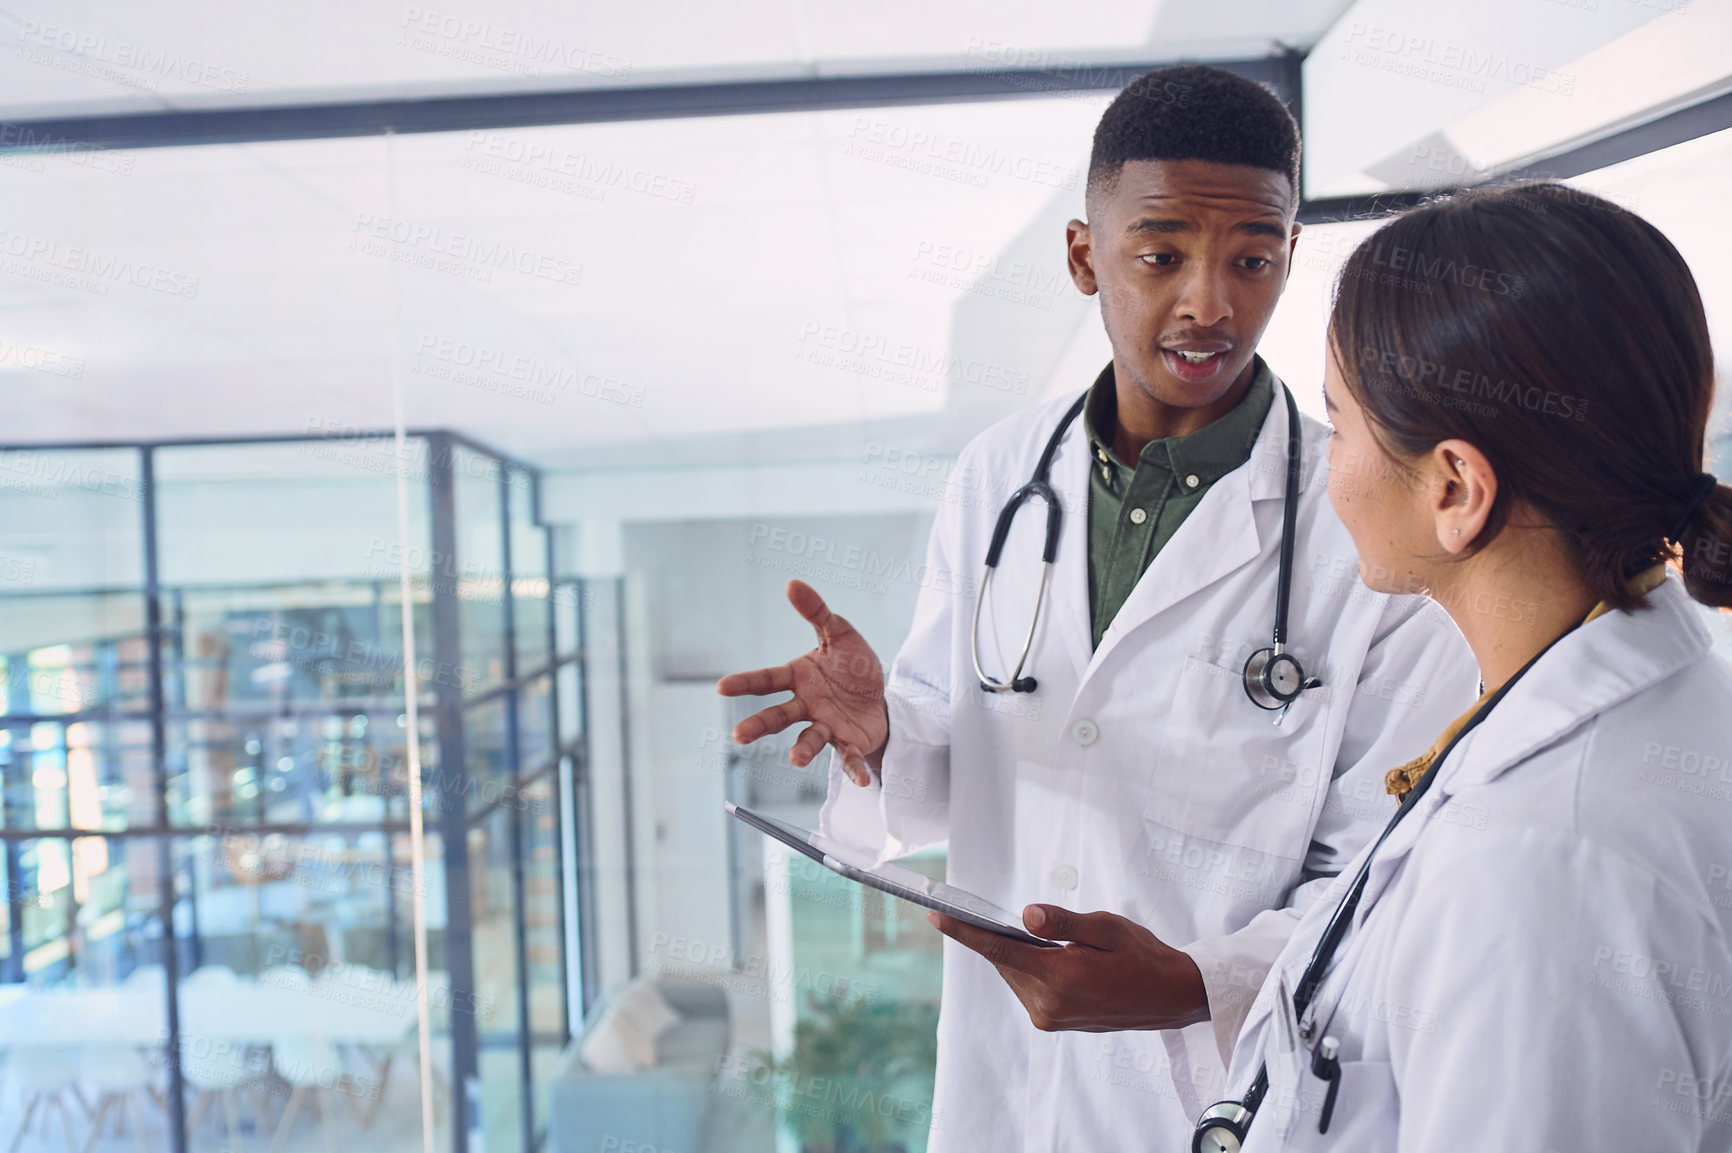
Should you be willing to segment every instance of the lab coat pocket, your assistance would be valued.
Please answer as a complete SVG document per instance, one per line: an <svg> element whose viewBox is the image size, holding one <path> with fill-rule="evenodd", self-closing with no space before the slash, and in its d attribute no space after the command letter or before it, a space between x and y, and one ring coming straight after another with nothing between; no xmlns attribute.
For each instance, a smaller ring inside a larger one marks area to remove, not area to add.
<svg viewBox="0 0 1732 1153"><path fill-rule="evenodd" d="M1150 777L1145 817L1191 838L1301 861L1309 846L1314 820L1331 775L1323 760L1327 744L1329 689L1320 687L1304 691L1277 724L1279 714L1256 707L1245 693L1242 671L1189 656L1182 671Z"/></svg>
<svg viewBox="0 0 1732 1153"><path fill-rule="evenodd" d="M1280 1148L1292 1153L1306 1153L1313 1150L1396 1150L1399 1131L1399 1098L1391 1064L1386 1061L1343 1061L1340 1065L1340 1081L1327 1134L1318 1131L1328 1083L1306 1072L1288 1136L1278 1146L1248 1141L1248 1149ZM1262 1118L1252 1122L1253 1137ZM1266 1138L1277 1135L1271 1131L1260 1135Z"/></svg>

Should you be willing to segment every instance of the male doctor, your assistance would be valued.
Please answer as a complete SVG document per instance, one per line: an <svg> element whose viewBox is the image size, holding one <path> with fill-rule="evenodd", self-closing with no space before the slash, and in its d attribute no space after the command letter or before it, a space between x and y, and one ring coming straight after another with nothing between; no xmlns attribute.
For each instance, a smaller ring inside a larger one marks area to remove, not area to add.
<svg viewBox="0 0 1732 1153"><path fill-rule="evenodd" d="M1184 66L1157 70L1132 83L1105 112L1095 135L1086 198L1089 221L1067 224L1068 267L1080 291L1098 297L1114 356L1057 442L1050 477L1063 509L1056 556L1041 600L1045 507L1030 500L1013 523L979 617L979 661L988 679L1032 678L1032 693L986 691L974 667L973 604L948 589L925 589L887 684L870 646L807 585L791 581L788 598L815 628L820 646L787 665L724 677L723 695L794 693L736 726L742 744L806 721L790 755L796 765L835 748L823 831L890 859L948 839L948 881L1023 914L1029 931L1066 947L1028 946L934 915L947 941L931 1151L1189 1150L1191 1118L1224 1093L1223 1057L1252 998L1303 909L1394 810L1382 774L1421 752L1474 697L1477 667L1454 625L1420 598L1373 593L1358 581L1355 548L1327 502L1323 427L1304 419L1287 648L1316 682L1280 711L1253 704L1243 677L1247 657L1270 646L1277 600L1290 415L1284 388L1254 350L1282 292L1297 235L1299 129L1281 102L1257 84L1216 68ZM1001 500L1028 480L1075 394L1006 418L963 449L930 537L932 569L980 574ZM1036 607L1041 609L1026 665L1013 675Z"/></svg>

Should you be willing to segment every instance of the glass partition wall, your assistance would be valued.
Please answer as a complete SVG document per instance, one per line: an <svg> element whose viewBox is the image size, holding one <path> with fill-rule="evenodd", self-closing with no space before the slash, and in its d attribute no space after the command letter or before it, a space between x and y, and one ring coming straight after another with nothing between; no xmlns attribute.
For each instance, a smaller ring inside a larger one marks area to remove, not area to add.
<svg viewBox="0 0 1732 1153"><path fill-rule="evenodd" d="M410 437L408 536L399 533L395 441L374 436L0 451L0 998L14 1005L0 1069L32 1113L0 1135L57 1148L62 1134L173 1151L326 1146L340 1140L376 1149L420 1148L414 909L425 913L437 1148L534 1149L547 1121L536 1087L584 1011L566 992L582 988L576 882L590 832L566 817L584 810L583 584L552 572L552 530L539 522L536 473L450 433ZM408 564L427 859L417 886L410 850L409 743L400 566Z"/></svg>

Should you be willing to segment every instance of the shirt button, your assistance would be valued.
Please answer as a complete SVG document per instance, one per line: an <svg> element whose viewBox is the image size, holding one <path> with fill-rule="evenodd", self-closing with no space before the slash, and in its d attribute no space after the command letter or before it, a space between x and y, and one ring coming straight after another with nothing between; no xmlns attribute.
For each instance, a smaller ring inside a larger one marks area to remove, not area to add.
<svg viewBox="0 0 1732 1153"><path fill-rule="evenodd" d="M1200 478L1194 474L1186 475L1185 481L1186 485L1191 488L1197 487L1200 483Z"/></svg>
<svg viewBox="0 0 1732 1153"><path fill-rule="evenodd" d="M1076 722L1072 729L1072 736L1078 744L1086 747L1091 745L1098 739L1099 733L1098 726L1091 720L1083 719Z"/></svg>
<svg viewBox="0 0 1732 1153"><path fill-rule="evenodd" d="M1060 865L1052 871L1052 882L1060 888L1068 891L1073 890L1077 887L1079 880L1078 872L1074 867L1067 865Z"/></svg>
<svg viewBox="0 0 1732 1153"><path fill-rule="evenodd" d="M1147 513L1145 509L1138 507L1131 510L1129 514L1129 518L1134 525L1142 525L1147 519Z"/></svg>

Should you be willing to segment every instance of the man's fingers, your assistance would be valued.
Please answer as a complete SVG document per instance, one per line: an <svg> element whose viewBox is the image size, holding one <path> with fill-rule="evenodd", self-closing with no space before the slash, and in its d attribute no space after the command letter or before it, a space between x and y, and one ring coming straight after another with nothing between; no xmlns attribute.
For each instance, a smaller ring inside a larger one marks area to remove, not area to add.
<svg viewBox="0 0 1732 1153"><path fill-rule="evenodd" d="M855 785L868 786L871 781L870 772L863 757L855 746L836 743L834 735L830 728L821 722L814 722L802 732L790 750L789 763L799 767L804 767L820 754L827 745L835 744L844 772Z"/></svg>
<svg viewBox="0 0 1732 1153"><path fill-rule="evenodd" d="M979 954L996 966L1026 973L1034 972L1048 949L1040 946L1028 945L966 923L936 911L930 911L927 920L942 933Z"/></svg>
<svg viewBox="0 0 1732 1153"><path fill-rule="evenodd" d="M728 675L718 680L716 688L720 695L731 697L750 695L769 695L777 692L792 691L794 680L792 666L784 665Z"/></svg>
<svg viewBox="0 0 1732 1153"><path fill-rule="evenodd" d="M864 787L871 784L871 772L865 758L855 745L838 745L838 750L841 755L843 767L846 774L854 784Z"/></svg>
<svg viewBox="0 0 1732 1153"><path fill-rule="evenodd" d="M789 580L786 590L787 598L793 606L814 628L822 638L827 636L834 615L818 592L810 586L800 580Z"/></svg>
<svg viewBox="0 0 1732 1153"><path fill-rule="evenodd" d="M832 738L831 729L819 722L814 722L801 733L790 750L789 762L797 767L805 767L819 754Z"/></svg>
<svg viewBox="0 0 1732 1153"><path fill-rule="evenodd" d="M1024 908L1024 924L1030 933L1048 940L1062 941L1099 947L1110 947L1122 939L1122 918L1110 913L1077 913L1058 906L1043 904L1032 904Z"/></svg>
<svg viewBox="0 0 1732 1153"><path fill-rule="evenodd" d="M732 735L737 744L748 744L767 735L779 733L791 725L807 719L804 705L797 697L760 711L740 722L734 727Z"/></svg>

